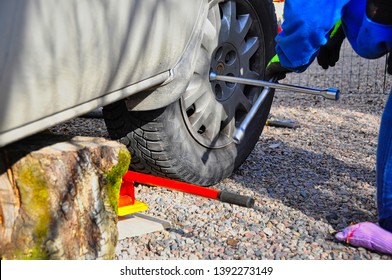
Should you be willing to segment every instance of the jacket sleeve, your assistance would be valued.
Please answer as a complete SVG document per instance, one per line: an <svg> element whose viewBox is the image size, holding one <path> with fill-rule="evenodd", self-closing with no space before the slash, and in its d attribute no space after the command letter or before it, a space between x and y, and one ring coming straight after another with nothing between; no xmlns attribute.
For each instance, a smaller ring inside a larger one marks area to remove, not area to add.
<svg viewBox="0 0 392 280"><path fill-rule="evenodd" d="M346 36L355 52L362 57L370 59L378 58L392 51L392 26L391 22L392 14L392 4L387 1L378 1L388 3L385 6L377 7L376 11L382 16L378 19L377 14L372 18L373 14L369 14L369 8L366 12L366 1L362 0L354 0L344 7L342 21ZM375 1L368 1L369 5ZM382 22L375 22L379 20Z"/></svg>
<svg viewBox="0 0 392 280"><path fill-rule="evenodd" d="M296 72L301 72L305 70L316 57L321 46L326 44L329 31L333 28L334 24L341 18L343 7L351 0L320 0L316 1L302 0L286 0L284 8L284 21L282 25L282 31L276 36L276 52L279 57L281 65Z"/></svg>

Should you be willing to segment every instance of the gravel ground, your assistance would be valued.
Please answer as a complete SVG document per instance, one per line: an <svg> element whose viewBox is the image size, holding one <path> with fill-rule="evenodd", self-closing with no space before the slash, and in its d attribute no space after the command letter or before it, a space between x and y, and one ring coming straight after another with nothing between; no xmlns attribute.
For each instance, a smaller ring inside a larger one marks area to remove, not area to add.
<svg viewBox="0 0 392 280"><path fill-rule="evenodd" d="M120 240L116 249L116 259L279 259L323 259L378 259L391 260L391 256L383 255L361 248L350 247L334 239L334 233L351 223L366 221L377 221L375 198L375 158L379 121L387 96L383 94L343 94L341 100L336 102L301 94L277 93L271 112L272 119L294 119L301 125L296 129L266 127L254 150L244 164L229 178L214 187L250 196L257 200L253 210L168 190L140 185L136 190L136 198L148 204L150 209L144 213L170 221L173 225L169 229L140 236ZM53 132L60 133L107 137L103 121L98 119L77 119L52 128Z"/></svg>

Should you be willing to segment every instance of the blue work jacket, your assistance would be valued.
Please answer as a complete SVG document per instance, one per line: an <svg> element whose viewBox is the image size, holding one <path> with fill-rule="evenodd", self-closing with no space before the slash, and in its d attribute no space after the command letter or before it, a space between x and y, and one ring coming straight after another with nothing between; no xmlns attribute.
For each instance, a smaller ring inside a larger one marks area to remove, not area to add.
<svg viewBox="0 0 392 280"><path fill-rule="evenodd" d="M304 0L286 0L284 10L284 20L282 26L282 31L277 35L276 40L277 44L276 51L279 57L281 65L296 72L302 72L308 67L317 56L321 46L327 43L330 31L338 20L341 19L346 36L356 53L362 57L371 59L380 57L392 50L392 25L379 24L370 20L366 15L366 0L320 0L316 1Z"/></svg>

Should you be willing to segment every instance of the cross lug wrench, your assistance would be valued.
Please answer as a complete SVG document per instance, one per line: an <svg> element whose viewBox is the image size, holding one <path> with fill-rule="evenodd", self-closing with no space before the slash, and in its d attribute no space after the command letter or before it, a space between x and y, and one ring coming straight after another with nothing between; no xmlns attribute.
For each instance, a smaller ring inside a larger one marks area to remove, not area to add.
<svg viewBox="0 0 392 280"><path fill-rule="evenodd" d="M233 141L237 144L239 144L243 138L247 127L256 114L258 110L272 88L275 89L290 91L304 93L321 96L327 99L334 100L338 100L340 95L340 90L333 88L323 89L307 87L285 84L281 84L273 82L274 78L267 82L262 80L242 78L230 76L224 76L211 72L210 75L210 81L220 81L250 85L260 87L264 87L261 93L242 122L241 125L237 128L233 137Z"/></svg>

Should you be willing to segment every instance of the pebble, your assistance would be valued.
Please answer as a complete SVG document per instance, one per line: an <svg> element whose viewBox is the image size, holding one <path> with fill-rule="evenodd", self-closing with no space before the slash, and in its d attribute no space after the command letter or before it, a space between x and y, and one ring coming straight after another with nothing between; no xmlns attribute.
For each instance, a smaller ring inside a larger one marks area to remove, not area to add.
<svg viewBox="0 0 392 280"><path fill-rule="evenodd" d="M199 260L199 258L194 254L190 254L189 259L190 260Z"/></svg>
<svg viewBox="0 0 392 280"><path fill-rule="evenodd" d="M271 229L267 227L268 228L263 229L263 232L269 236L272 236L274 234L272 230Z"/></svg>
<svg viewBox="0 0 392 280"><path fill-rule="evenodd" d="M284 224L282 223L278 223L276 227L282 232L285 232L286 228Z"/></svg>

